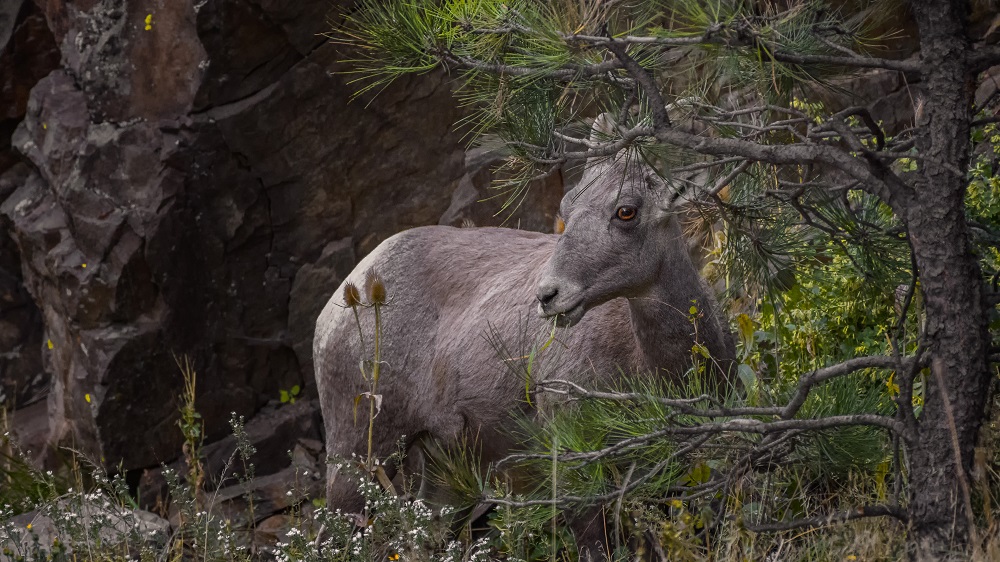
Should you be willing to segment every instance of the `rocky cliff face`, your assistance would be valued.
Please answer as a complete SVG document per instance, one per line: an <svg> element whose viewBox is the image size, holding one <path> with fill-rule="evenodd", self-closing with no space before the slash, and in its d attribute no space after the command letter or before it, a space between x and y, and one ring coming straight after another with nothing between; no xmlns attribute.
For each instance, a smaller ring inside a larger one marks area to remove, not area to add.
<svg viewBox="0 0 1000 562"><path fill-rule="evenodd" d="M11 1L0 6L0 203L4 200L28 178L28 166L17 166L20 157L11 148L11 136L24 117L32 87L59 64L59 54L54 39L40 10L31 2ZM0 214L0 403L26 405L44 398L50 380L42 365L43 324L40 311L24 287L17 244L10 236L10 226Z"/></svg>
<svg viewBox="0 0 1000 562"><path fill-rule="evenodd" d="M189 355L198 372L199 406L212 439L226 433L230 411L249 416L294 384L312 390L311 343L315 316L357 259L394 232L414 226L471 219L482 225L499 220L477 204L488 182L490 154L467 159L460 134L451 127L458 117L443 75L424 76L391 86L374 104L348 103L354 88L341 73L340 53L317 34L329 29L328 16L349 6L331 6L327 0L34 0L17 7L3 57L37 57L27 70L3 58L3 139L11 138L11 149L0 146L0 251L0 346L17 341L18 356L0 354L4 377L48 387L48 444L72 446L127 471L170 461L181 451L176 422L180 377L174 356ZM521 214L522 228L549 229L563 186L551 179Z"/></svg>

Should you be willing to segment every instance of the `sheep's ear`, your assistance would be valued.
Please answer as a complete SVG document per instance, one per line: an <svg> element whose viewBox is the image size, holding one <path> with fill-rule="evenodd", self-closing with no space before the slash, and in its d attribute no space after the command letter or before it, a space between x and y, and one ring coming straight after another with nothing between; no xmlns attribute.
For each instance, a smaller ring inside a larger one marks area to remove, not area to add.
<svg viewBox="0 0 1000 562"><path fill-rule="evenodd" d="M609 113L605 112L597 116L592 125L589 139L591 142L606 143L613 139L616 133L617 125L613 116ZM607 161L607 157L601 158L592 158L587 159L584 169L588 169L603 162Z"/></svg>
<svg viewBox="0 0 1000 562"><path fill-rule="evenodd" d="M666 215L673 215L686 212L685 209L690 209L698 196L699 191L691 187L695 182L684 182L674 181L668 177L657 177L658 182L655 192L659 195L657 204L657 208ZM698 185L705 185L708 181L708 177L703 177Z"/></svg>
<svg viewBox="0 0 1000 562"><path fill-rule="evenodd" d="M604 112L599 115L594 121L591 129L590 140L597 142L607 141L615 132L617 125L613 117L610 113Z"/></svg>

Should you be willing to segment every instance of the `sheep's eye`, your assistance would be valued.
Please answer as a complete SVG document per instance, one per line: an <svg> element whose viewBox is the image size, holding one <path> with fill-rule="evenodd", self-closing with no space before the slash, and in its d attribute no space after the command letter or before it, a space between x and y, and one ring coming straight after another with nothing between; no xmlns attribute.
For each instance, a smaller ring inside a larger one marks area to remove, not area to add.
<svg viewBox="0 0 1000 562"><path fill-rule="evenodd" d="M622 206L617 209L616 217L623 221L629 221L634 219L637 215L637 209L632 206Z"/></svg>

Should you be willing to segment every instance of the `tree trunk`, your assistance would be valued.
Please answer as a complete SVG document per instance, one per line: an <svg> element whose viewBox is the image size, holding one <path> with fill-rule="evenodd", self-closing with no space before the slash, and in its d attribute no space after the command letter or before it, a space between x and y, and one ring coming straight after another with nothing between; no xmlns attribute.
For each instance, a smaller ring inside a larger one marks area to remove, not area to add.
<svg viewBox="0 0 1000 562"><path fill-rule="evenodd" d="M964 198L969 157L969 129L973 89L967 62L970 48L965 29L967 1L915 0L911 4L919 27L924 81L929 94L917 116L925 130L919 144L921 159L912 200L907 203L906 218L911 244L919 269L927 320L925 337L932 361L925 388L925 402L915 442L910 444L910 528L908 542L909 558L916 560L940 560L968 553L972 525L967 482L977 436L984 419L984 411L991 380L988 361L989 337L981 273L976 256L971 251L964 209Z"/></svg>

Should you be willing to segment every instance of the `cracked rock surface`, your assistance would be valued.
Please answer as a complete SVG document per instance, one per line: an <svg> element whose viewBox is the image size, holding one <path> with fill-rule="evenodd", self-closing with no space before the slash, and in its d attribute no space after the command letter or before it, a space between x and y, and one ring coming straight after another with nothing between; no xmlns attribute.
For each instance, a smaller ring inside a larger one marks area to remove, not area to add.
<svg viewBox="0 0 1000 562"><path fill-rule="evenodd" d="M357 260L390 235L406 228L473 216L479 225L493 222L492 212L470 211L483 187L482 166L467 172L463 135L451 126L459 117L445 76L434 74L403 80L382 92L376 103L348 102L356 86L347 85L341 53L317 34L328 31L327 15L350 8L323 0L284 2L268 0L27 0L15 13L3 56L20 47L20 55L3 64L4 141L0 159L0 343L13 342L24 352L16 357L0 353L0 367L24 389L27 380L47 393L47 445L42 452L65 444L127 472L156 466L179 456L182 440L176 424L182 378L174 357L187 355L198 373L198 409L204 417L210 442L227 434L230 412L251 417L282 390L299 385L305 398L313 394L311 343L316 315ZM548 229L563 186L550 183L522 227ZM14 68L28 56L35 57L30 73Z"/></svg>

